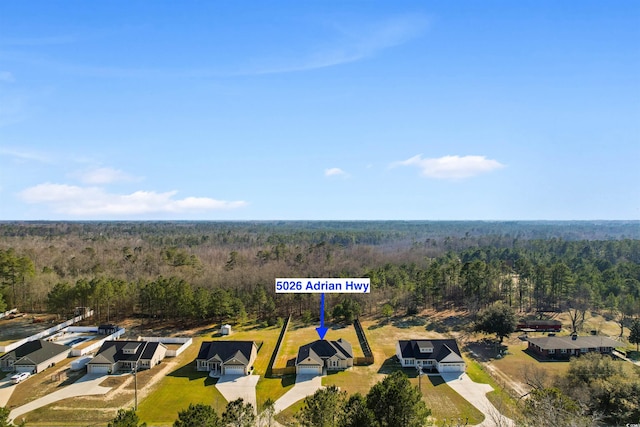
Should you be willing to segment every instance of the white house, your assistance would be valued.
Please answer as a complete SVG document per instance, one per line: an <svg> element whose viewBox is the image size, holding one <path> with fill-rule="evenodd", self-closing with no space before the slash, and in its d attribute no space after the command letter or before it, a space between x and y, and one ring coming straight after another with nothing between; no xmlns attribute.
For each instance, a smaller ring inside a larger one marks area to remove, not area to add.
<svg viewBox="0 0 640 427"><path fill-rule="evenodd" d="M120 371L127 371L149 369L158 364L164 359L167 349L162 343L156 342L117 340L119 341L105 341L93 359L87 363L87 373L94 374L111 374Z"/></svg>
<svg viewBox="0 0 640 427"><path fill-rule="evenodd" d="M347 340L340 339L336 341L318 340L300 347L298 353L295 364L296 364L296 374L310 374L319 375L323 374L324 370L331 371L343 370L353 366L353 352L351 344Z"/></svg>
<svg viewBox="0 0 640 427"><path fill-rule="evenodd" d="M196 361L196 369L199 371L209 371L211 376L234 375L246 375L250 374L257 355L257 346L255 342L251 341L208 341L202 343Z"/></svg>
<svg viewBox="0 0 640 427"><path fill-rule="evenodd" d="M441 373L448 372L465 372L465 363L461 356L457 343L454 339L414 339L412 340L399 340L396 346L396 354L400 362L403 367L420 367L432 370L436 370Z"/></svg>

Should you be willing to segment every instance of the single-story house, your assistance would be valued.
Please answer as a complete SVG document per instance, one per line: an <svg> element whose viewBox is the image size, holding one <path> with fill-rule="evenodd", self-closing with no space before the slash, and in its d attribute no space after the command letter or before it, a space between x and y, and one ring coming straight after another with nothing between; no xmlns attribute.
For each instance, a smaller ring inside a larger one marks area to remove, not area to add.
<svg viewBox="0 0 640 427"><path fill-rule="evenodd" d="M0 368L4 371L11 371L36 373L54 365L68 357L70 350L69 346L54 343L44 340L36 340L27 342L0 357Z"/></svg>
<svg viewBox="0 0 640 427"><path fill-rule="evenodd" d="M253 341L205 341L201 345L196 361L196 367L198 371L209 371L211 376L234 375L248 375L253 368L253 364L257 356L257 344Z"/></svg>
<svg viewBox="0 0 640 427"><path fill-rule="evenodd" d="M353 366L353 352L351 344L342 338L336 341L322 340L318 340L300 347L298 353L295 363L297 374L307 374L322 375L325 369L331 371L343 370Z"/></svg>
<svg viewBox="0 0 640 427"><path fill-rule="evenodd" d="M420 367L432 370L434 369L441 373L450 372L464 372L466 366L456 341L455 339L413 339L411 340L399 340L396 346L396 354L400 362L403 367Z"/></svg>
<svg viewBox="0 0 640 427"><path fill-rule="evenodd" d="M614 340L607 337L594 335L584 336L570 335L572 336L549 336L534 338L527 338L528 344L528 350L544 358L566 360L573 357L590 352L597 352L603 354L611 354L614 348L623 345L618 341Z"/></svg>
<svg viewBox="0 0 640 427"><path fill-rule="evenodd" d="M157 342L118 340L113 340L104 342L94 357L87 364L87 373L94 374L108 374L115 373L119 371L128 371L149 369L158 364L164 359L167 349L164 344Z"/></svg>

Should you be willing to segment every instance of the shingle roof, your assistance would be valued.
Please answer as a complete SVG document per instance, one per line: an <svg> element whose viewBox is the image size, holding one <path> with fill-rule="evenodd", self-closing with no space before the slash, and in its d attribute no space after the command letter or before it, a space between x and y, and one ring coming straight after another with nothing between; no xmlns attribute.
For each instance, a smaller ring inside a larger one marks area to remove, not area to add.
<svg viewBox="0 0 640 427"><path fill-rule="evenodd" d="M455 339L432 339L428 340L422 339L414 339L412 340L400 340L399 344L401 352L403 358L409 358L425 360L426 359L434 359L439 362L452 353L461 358L461 354ZM421 352L419 348L432 349L432 352Z"/></svg>
<svg viewBox="0 0 640 427"><path fill-rule="evenodd" d="M121 361L128 361L147 360L152 358L161 343L157 342L135 341L116 340L112 341L107 341L103 343L96 355L88 364L112 364ZM122 351L126 348L137 348L136 354L127 354Z"/></svg>
<svg viewBox="0 0 640 427"><path fill-rule="evenodd" d="M0 359L15 359L18 365L22 358L28 364L39 364L54 357L70 350L68 346L57 344L44 340L34 340L21 345L12 351L5 354Z"/></svg>
<svg viewBox="0 0 640 427"><path fill-rule="evenodd" d="M550 350L591 348L606 347L616 347L624 345L618 341L602 336L576 336L574 340L572 336L544 336L546 337L532 338L527 338L527 341L545 350Z"/></svg>
<svg viewBox="0 0 640 427"><path fill-rule="evenodd" d="M255 341L207 341L202 343L197 358L199 360L210 360L217 356L223 363L235 359L245 364L248 364L252 354L252 350L255 345Z"/></svg>
<svg viewBox="0 0 640 427"><path fill-rule="evenodd" d="M336 341L318 340L300 347L298 353L296 360L296 365L308 358L321 361L330 358L335 355L342 359L352 358L353 356L352 346L348 341L341 339Z"/></svg>

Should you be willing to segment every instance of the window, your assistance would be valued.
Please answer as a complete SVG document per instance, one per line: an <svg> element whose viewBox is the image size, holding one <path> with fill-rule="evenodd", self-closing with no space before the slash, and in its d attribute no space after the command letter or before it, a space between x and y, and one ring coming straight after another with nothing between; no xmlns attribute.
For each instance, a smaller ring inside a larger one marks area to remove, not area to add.
<svg viewBox="0 0 640 427"><path fill-rule="evenodd" d="M581 348L580 351L582 353L587 353L587 348Z"/></svg>
<svg viewBox="0 0 640 427"><path fill-rule="evenodd" d="M561 353L564 353L562 354L567 353L567 349L561 349Z"/></svg>
<svg viewBox="0 0 640 427"><path fill-rule="evenodd" d="M547 352L550 354L555 354L555 349L551 349Z"/></svg>

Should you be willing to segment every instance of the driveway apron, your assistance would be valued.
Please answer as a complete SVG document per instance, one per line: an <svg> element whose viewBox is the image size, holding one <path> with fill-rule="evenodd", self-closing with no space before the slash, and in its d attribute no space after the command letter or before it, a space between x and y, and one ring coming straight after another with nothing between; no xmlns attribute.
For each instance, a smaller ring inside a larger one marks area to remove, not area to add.
<svg viewBox="0 0 640 427"><path fill-rule="evenodd" d="M15 420L20 416L39 408L63 399L81 396L106 394L112 388L99 386L99 385L106 377L102 375L89 374L84 376L74 383L59 390L49 394L17 408L11 411L9 418Z"/></svg>
<svg viewBox="0 0 640 427"><path fill-rule="evenodd" d="M510 419L502 415L489 400L486 396L487 393L494 390L491 386L487 384L476 383L471 380L466 373L461 374L457 373L443 373L442 377L449 386L485 415L485 420L477 426L482 427L498 427L509 426L514 427L515 423Z"/></svg>
<svg viewBox="0 0 640 427"><path fill-rule="evenodd" d="M228 402L241 398L246 402L251 403L256 413L257 409L256 386L260 376L258 375L233 376L229 375L224 376L220 377L216 383L216 387Z"/></svg>
<svg viewBox="0 0 640 427"><path fill-rule="evenodd" d="M275 412L278 413L302 399L313 394L318 390L322 388L322 377L318 375L297 375L295 385L275 402Z"/></svg>

